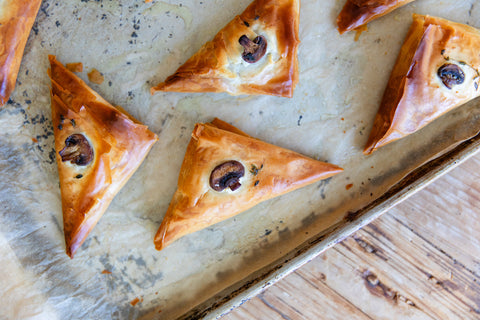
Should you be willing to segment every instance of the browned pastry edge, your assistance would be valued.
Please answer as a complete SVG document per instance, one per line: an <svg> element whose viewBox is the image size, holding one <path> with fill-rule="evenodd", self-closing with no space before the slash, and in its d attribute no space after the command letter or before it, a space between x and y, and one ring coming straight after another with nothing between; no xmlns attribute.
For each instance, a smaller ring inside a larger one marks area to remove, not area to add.
<svg viewBox="0 0 480 320"><path fill-rule="evenodd" d="M373 20L389 13L394 10L416 0L386 0L370 1L365 4L361 4L361 1L347 0L342 10L337 17L337 23L340 34L353 30L365 25Z"/></svg>
<svg viewBox="0 0 480 320"><path fill-rule="evenodd" d="M469 26L439 18L414 14L412 23L393 69L367 143L364 149L364 154L370 154L378 148L403 137L416 131L450 110L463 104L479 95L478 86L480 59L478 52L480 48L480 31ZM469 86L462 91L455 89L446 89L437 78L438 69L442 64L455 62L473 70L474 78L468 82Z"/></svg>
<svg viewBox="0 0 480 320"><path fill-rule="evenodd" d="M52 102L52 120L54 128L55 147L60 183L66 247L67 254L72 257L108 207L111 201L140 165L157 139L156 135L129 115L112 106L75 75L69 71L53 56L49 56L51 67L48 72L52 82L51 98ZM59 153L65 146L66 139L74 134L81 134L86 137L93 150L93 161L85 166L72 165L69 161L63 161Z"/></svg>
<svg viewBox="0 0 480 320"><path fill-rule="evenodd" d="M182 236L202 229L238 214L252 207L261 202L297 189L334 175L342 171L340 167L309 158L292 151L272 145L251 137L234 127L216 118L209 124L196 124L182 164L179 176L177 189L154 239L156 249L160 250ZM244 179L240 180L242 185L238 190L232 191L226 190L218 192L211 188L208 181L212 170L218 165L232 160L241 162L245 169Z"/></svg>
<svg viewBox="0 0 480 320"><path fill-rule="evenodd" d="M286 97L291 97L298 80L298 71L297 50L298 44L299 4L298 0L254 0L242 14L236 17L221 30L217 34L212 41L208 42L173 74L162 83L150 89L152 94L158 91L197 92L227 92L234 95L243 94L262 94ZM267 30L273 31L277 41L281 59L275 63L275 69L273 77L264 83L249 82L248 79L241 79L241 84L231 86L228 80L236 75L232 75L230 71L226 71L230 63L228 57L232 55L241 55L243 48L238 42L241 35L255 35L249 26L259 23Z"/></svg>
<svg viewBox="0 0 480 320"><path fill-rule="evenodd" d="M17 77L23 56L24 50L32 27L41 4L41 0L11 0L1 8L3 10L0 14L0 37L3 43L0 52L0 106L4 105L8 102L9 98L15 87Z"/></svg>

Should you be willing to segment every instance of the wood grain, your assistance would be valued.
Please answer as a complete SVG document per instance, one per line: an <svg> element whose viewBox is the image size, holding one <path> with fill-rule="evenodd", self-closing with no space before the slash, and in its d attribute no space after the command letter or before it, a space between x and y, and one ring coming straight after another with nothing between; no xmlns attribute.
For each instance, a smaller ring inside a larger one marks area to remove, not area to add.
<svg viewBox="0 0 480 320"><path fill-rule="evenodd" d="M267 319L480 319L480 155L477 155L388 212L372 223L294 272L261 294L224 316L222 320Z"/></svg>

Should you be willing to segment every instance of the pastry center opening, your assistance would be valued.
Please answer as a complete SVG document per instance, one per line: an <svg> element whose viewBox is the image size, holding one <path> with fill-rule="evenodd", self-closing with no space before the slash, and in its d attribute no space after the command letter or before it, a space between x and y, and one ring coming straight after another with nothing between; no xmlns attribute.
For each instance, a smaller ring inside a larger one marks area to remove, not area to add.
<svg viewBox="0 0 480 320"><path fill-rule="evenodd" d="M234 160L230 160L219 165L212 170L209 181L211 188L219 192L224 190L228 188L233 191L237 190L241 185L239 181L245 174L245 170L243 165L239 162Z"/></svg>
<svg viewBox="0 0 480 320"><path fill-rule="evenodd" d="M463 83L465 79L465 74L461 68L458 65L454 64L449 63L442 65L438 70L438 75L442 81L442 82L448 89L452 89L453 86L458 85Z"/></svg>
<svg viewBox="0 0 480 320"><path fill-rule="evenodd" d="M249 39L246 35L242 35L239 39L239 43L244 49L242 56L243 60L249 63L254 63L261 59L265 55L267 47L267 42L264 36L257 36L253 41Z"/></svg>
<svg viewBox="0 0 480 320"><path fill-rule="evenodd" d="M70 161L73 164L81 166L85 166L89 164L93 159L93 150L85 136L81 134L73 134L68 137L65 141L65 146L59 153L62 159L62 162Z"/></svg>

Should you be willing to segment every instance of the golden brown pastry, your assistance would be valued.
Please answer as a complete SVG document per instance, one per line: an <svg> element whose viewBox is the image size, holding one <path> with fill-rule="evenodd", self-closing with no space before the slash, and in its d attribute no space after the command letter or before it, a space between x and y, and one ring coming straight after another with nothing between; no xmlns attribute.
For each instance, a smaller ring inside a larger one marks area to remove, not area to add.
<svg viewBox="0 0 480 320"><path fill-rule="evenodd" d="M415 0L348 0L337 18L338 31L342 34L345 32L353 30L365 25L373 20L389 13L397 8L407 4Z"/></svg>
<svg viewBox="0 0 480 320"><path fill-rule="evenodd" d="M479 87L480 75L480 31L472 27L465 25L430 16L414 15L413 22L396 62L385 91L381 105L375 119L364 153L369 154L380 147L413 133L447 112L459 106L480 95Z"/></svg>
<svg viewBox="0 0 480 320"><path fill-rule="evenodd" d="M72 257L106 210L112 200L141 164L158 137L121 109L110 104L89 87L79 78L58 62L54 56L49 56L51 67L49 73L52 84L51 96L52 104L52 118L54 129L56 158L59 173L67 255Z"/></svg>
<svg viewBox="0 0 480 320"><path fill-rule="evenodd" d="M192 233L236 215L264 201L332 176L342 171L340 167L311 159L299 154L261 141L251 137L234 127L216 118L212 123L196 124L182 165L177 188L166 214L154 240L156 248L160 250L182 236Z"/></svg>
<svg viewBox="0 0 480 320"><path fill-rule="evenodd" d="M255 95L262 94L286 97L291 97L298 79L297 48L298 44L299 0L254 0L241 15L237 16L216 35L213 40L207 43L172 75L164 81L151 89L152 94L158 91L197 92L227 92L232 95L247 94Z"/></svg>
<svg viewBox="0 0 480 320"><path fill-rule="evenodd" d="M19 70L25 46L32 27L41 4L41 0L0 0L0 43L3 47L0 50L0 106L6 104L15 87L17 75Z"/></svg>

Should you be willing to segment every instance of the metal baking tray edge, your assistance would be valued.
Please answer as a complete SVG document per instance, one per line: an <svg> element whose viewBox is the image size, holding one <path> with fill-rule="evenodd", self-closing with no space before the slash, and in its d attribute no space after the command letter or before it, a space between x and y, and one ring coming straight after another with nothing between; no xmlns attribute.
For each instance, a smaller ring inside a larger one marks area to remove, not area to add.
<svg viewBox="0 0 480 320"><path fill-rule="evenodd" d="M349 212L342 221L325 230L309 239L281 258L258 270L195 307L179 318L183 320L198 319L217 319L244 303L292 272L313 259L326 250L333 246L371 222L393 207L428 185L480 151L480 132L477 135L459 144L454 148L425 163L411 172L393 186L384 194L363 208L355 212Z"/></svg>

